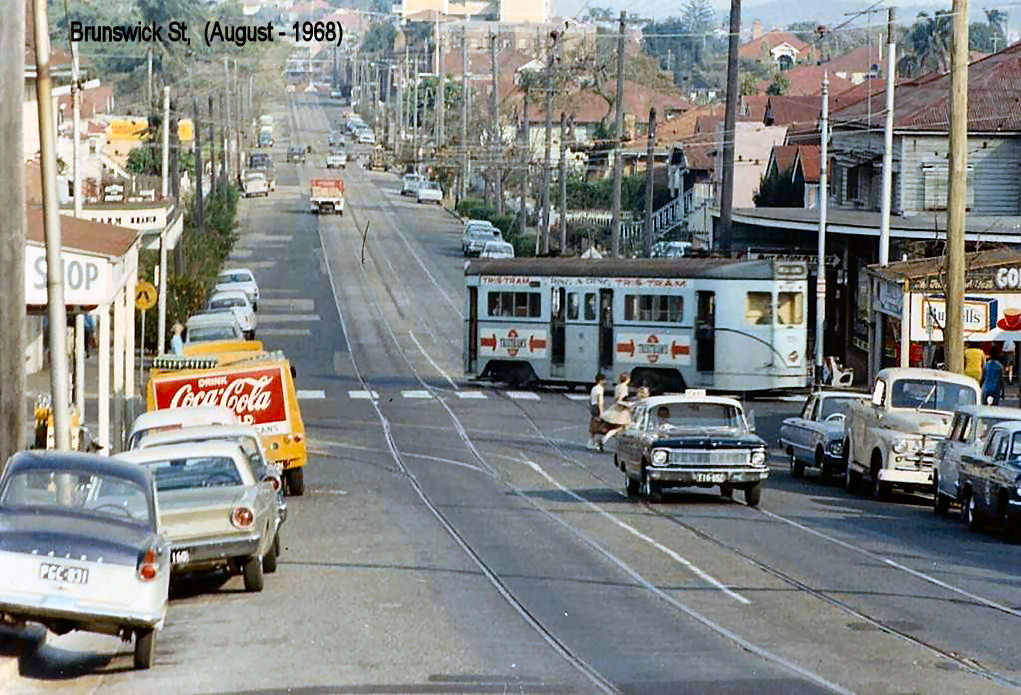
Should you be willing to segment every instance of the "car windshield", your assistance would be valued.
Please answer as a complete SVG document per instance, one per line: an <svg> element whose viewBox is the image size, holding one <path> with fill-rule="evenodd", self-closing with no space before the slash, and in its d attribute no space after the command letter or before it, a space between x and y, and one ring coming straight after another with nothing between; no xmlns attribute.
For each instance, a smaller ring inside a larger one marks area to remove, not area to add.
<svg viewBox="0 0 1021 695"><path fill-rule="evenodd" d="M687 402L677 402L653 408L650 413L649 424L650 428L656 431L667 432L685 430L707 430L743 428L743 419L739 410L733 406L725 403Z"/></svg>
<svg viewBox="0 0 1021 695"><path fill-rule="evenodd" d="M40 470L36 469L17 473L9 477L0 494L0 507L13 510L50 511L59 511L150 526L154 525L152 512L145 488L136 482L122 477L91 472Z"/></svg>
<svg viewBox="0 0 1021 695"><path fill-rule="evenodd" d="M933 410L951 412L962 406L975 404L977 400L975 390L969 386L947 381L924 379L900 379L893 383L892 390L891 403L893 407Z"/></svg>
<svg viewBox="0 0 1021 695"><path fill-rule="evenodd" d="M218 277L218 282L222 284L225 283L245 283L253 281L250 273L244 272L227 272L225 273L221 273Z"/></svg>
<svg viewBox="0 0 1021 695"><path fill-rule="evenodd" d="M196 457L157 461L144 463L154 474L158 492L204 487L237 486L242 485L242 478L233 459L226 457Z"/></svg>
<svg viewBox="0 0 1021 695"><path fill-rule="evenodd" d="M846 415L852 403L860 399L856 397L837 397L831 396L823 399L820 411L819 419L824 420L830 416L836 414Z"/></svg>
<svg viewBox="0 0 1021 695"><path fill-rule="evenodd" d="M188 328L188 342L212 341L221 340L231 340L239 337L233 327L223 326L213 326L209 327Z"/></svg>
<svg viewBox="0 0 1021 695"><path fill-rule="evenodd" d="M469 237L477 239L495 239L499 240L502 238L499 231L495 229L474 228L469 231Z"/></svg>
<svg viewBox="0 0 1021 695"><path fill-rule="evenodd" d="M429 190L439 190L439 184L435 182L423 182L422 187Z"/></svg>
<svg viewBox="0 0 1021 695"><path fill-rule="evenodd" d="M215 299L210 302L209 308L214 310L223 309L227 309L233 307L243 307L247 304L243 299L234 297L236 298L227 298Z"/></svg>

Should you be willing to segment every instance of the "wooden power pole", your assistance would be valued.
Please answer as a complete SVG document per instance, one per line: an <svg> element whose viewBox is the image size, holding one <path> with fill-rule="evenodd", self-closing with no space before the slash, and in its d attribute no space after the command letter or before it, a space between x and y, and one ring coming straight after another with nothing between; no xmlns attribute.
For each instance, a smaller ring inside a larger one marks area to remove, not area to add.
<svg viewBox="0 0 1021 695"><path fill-rule="evenodd" d="M492 121L491 128L492 134L490 138L491 150L491 161L490 165L493 169L497 214L503 216L503 195L501 158L502 138L500 127L499 106L499 93L497 52L497 34L491 33L490 37L491 43L490 47L491 53L491 115Z"/></svg>
<svg viewBox="0 0 1021 695"><path fill-rule="evenodd" d="M462 91L461 136L460 140L461 150L461 170L458 202L464 199L468 191L468 146L467 142L468 98L469 83L468 78L468 48L466 27L462 25Z"/></svg>
<svg viewBox="0 0 1021 695"><path fill-rule="evenodd" d="M617 63L615 105L614 158L612 200L611 239L611 256L620 257L621 200L622 168L621 146L623 137L623 109L624 63L626 12L622 10L620 14L617 42Z"/></svg>
<svg viewBox="0 0 1021 695"><path fill-rule="evenodd" d="M952 0L953 36L951 56L949 158L949 180L947 210L947 250L946 315L943 337L947 369L952 372L964 373L963 303L965 287L965 231L967 182L968 96L968 50L969 36L967 0Z"/></svg>
<svg viewBox="0 0 1021 695"><path fill-rule="evenodd" d="M24 290L25 203L22 99L9 98L0 101L0 182L0 208L7 211L5 223L0 228L0 275L5 278L5 289L0 294L0 316L7 317L0 328L0 452L0 472L8 457L25 446L26 425L25 328L24 316L26 308ZM14 2L7 11L5 21L0 24L0 82L0 94L19 95L24 91L25 2Z"/></svg>
<svg viewBox="0 0 1021 695"><path fill-rule="evenodd" d="M720 201L719 235L715 237L716 245L723 252L729 252L732 240L731 228L734 187L734 170L737 104L739 96L738 86L739 76L739 43L741 0L731 0L725 116L722 138L723 144L722 164L723 168Z"/></svg>
<svg viewBox="0 0 1021 695"><path fill-rule="evenodd" d="M560 117L559 171L559 207L560 211L559 228L559 251L562 256L566 253L567 238L567 118L565 112L561 112Z"/></svg>
<svg viewBox="0 0 1021 695"><path fill-rule="evenodd" d="M647 147L645 205L644 223L642 229L643 256L647 258L651 256L652 248L652 226L654 174L654 158L656 114L656 108L651 108L649 113Z"/></svg>

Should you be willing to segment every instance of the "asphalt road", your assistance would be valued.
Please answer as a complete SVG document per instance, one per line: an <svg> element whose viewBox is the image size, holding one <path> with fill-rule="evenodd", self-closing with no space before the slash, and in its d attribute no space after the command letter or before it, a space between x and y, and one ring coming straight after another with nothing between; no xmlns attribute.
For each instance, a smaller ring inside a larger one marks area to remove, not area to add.
<svg viewBox="0 0 1021 695"><path fill-rule="evenodd" d="M193 582L176 588L151 672L132 672L129 644L82 633L39 640L37 631L0 638L0 692L351 693L745 693L749 692L984 693L1021 688L1016 630L1021 623L1018 551L994 533L973 535L955 520L936 519L924 497L903 496L881 504L820 484L816 476L790 479L778 450L760 510L702 492L669 495L657 506L628 501L610 456L585 450L586 406L555 389L519 394L467 384L461 375L463 284L458 222L444 210L400 197L398 177L353 166L344 171L349 209L343 216L319 217L305 211L308 179L322 175L327 126L340 115L337 107L298 95L279 116L278 155L293 141L318 150L304 166L279 164L276 195L243 203L241 238L232 262L254 269L262 289L257 337L288 354L295 366L311 451L305 498L292 499L279 570L257 596L242 593L240 580ZM780 420L798 410L792 401L753 401L760 433L774 444Z"/></svg>

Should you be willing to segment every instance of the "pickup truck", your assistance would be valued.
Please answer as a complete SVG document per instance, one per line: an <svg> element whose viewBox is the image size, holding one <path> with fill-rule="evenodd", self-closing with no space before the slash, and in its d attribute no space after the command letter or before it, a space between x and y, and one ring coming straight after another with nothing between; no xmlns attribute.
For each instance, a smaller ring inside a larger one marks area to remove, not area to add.
<svg viewBox="0 0 1021 695"><path fill-rule="evenodd" d="M330 213L343 214L344 208L344 182L340 179L312 179L310 186L310 201L311 211L317 213Z"/></svg>
<svg viewBox="0 0 1021 695"><path fill-rule="evenodd" d="M846 457L845 486L852 491L860 487L865 475L870 479L872 496L878 500L887 498L893 486L931 492L938 445L948 435L954 412L963 406L977 404L979 400L979 386L971 377L938 370L909 368L889 368L881 370L877 376L869 399L852 403L846 413L843 452Z"/></svg>

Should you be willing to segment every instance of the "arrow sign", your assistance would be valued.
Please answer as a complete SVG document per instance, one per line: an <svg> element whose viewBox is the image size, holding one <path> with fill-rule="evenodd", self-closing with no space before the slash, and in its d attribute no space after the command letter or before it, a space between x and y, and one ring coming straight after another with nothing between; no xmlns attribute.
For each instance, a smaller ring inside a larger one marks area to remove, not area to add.
<svg viewBox="0 0 1021 695"><path fill-rule="evenodd" d="M633 356L635 352L635 343L633 339L632 339L627 342L619 343L617 345L617 352L626 353L630 354L628 356Z"/></svg>
<svg viewBox="0 0 1021 695"><path fill-rule="evenodd" d="M480 338L480 346L484 348L488 347L495 350L497 345L497 339L494 333L491 337L484 337Z"/></svg>
<svg viewBox="0 0 1021 695"><path fill-rule="evenodd" d="M533 352L538 349L544 349L546 346L546 340L542 338L536 338L530 335L528 344L529 346L529 351Z"/></svg>
<svg viewBox="0 0 1021 695"><path fill-rule="evenodd" d="M678 345L675 341L671 341L671 357L674 358L680 355L688 355L690 352L690 347L687 345Z"/></svg>

